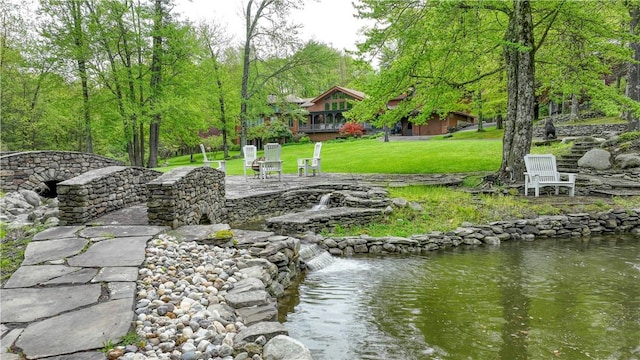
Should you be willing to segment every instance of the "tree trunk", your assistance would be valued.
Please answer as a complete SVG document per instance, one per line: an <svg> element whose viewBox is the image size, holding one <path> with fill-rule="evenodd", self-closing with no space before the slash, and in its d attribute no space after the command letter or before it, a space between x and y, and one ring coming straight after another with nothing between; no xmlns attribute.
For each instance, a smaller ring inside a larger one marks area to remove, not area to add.
<svg viewBox="0 0 640 360"><path fill-rule="evenodd" d="M579 101L578 96L574 93L572 94L571 95L571 116L570 114L571 119L576 120L574 119L579 119Z"/></svg>
<svg viewBox="0 0 640 360"><path fill-rule="evenodd" d="M524 167L524 155L529 153L532 137L532 126L534 115L534 68L533 29L530 0L513 0L513 9L505 38L506 42L504 54L505 58L507 77L507 87L508 97L506 123L503 141L503 153L499 176L502 181L506 183L523 180Z"/></svg>
<svg viewBox="0 0 640 360"><path fill-rule="evenodd" d="M248 91L248 77L250 61L249 57L250 55L249 47L250 45L249 39L247 39L247 43L245 45L243 60L243 69L241 93L240 125L241 127L241 136L240 143L242 150L247 143L247 125L248 127L247 118L247 101L249 100Z"/></svg>
<svg viewBox="0 0 640 360"><path fill-rule="evenodd" d="M636 41L632 41L630 45L633 52L633 61L628 66L626 94L631 100L640 101L640 42ZM638 25L640 22L640 5L629 5L629 13L631 17L630 26L630 32L635 38L640 32ZM625 117L629 123L628 126L629 131L640 130L640 121L637 115L633 114L631 111L627 111Z"/></svg>
<svg viewBox="0 0 640 360"><path fill-rule="evenodd" d="M248 89L249 67L251 62L250 59L250 54L251 40L253 36L253 30L254 26L251 11L252 1L249 1L246 7L245 20L245 42L243 52L243 69L241 89L241 104L240 115L241 137L240 139L241 151L247 143L247 125L248 127L247 118L247 103L249 99Z"/></svg>
<svg viewBox="0 0 640 360"><path fill-rule="evenodd" d="M220 111L220 119L222 126L222 130L223 158L225 159L229 157L228 138L228 134L226 114L225 99L224 97L223 86L220 76L220 69L216 59L214 62L214 69L216 76L216 85L218 89L219 93L218 99ZM212 55L213 57L213 51L211 51Z"/></svg>
<svg viewBox="0 0 640 360"><path fill-rule="evenodd" d="M162 57L162 46L163 40L161 32L163 27L163 19L164 17L162 5L162 0L155 0L154 7L153 43L150 86L151 90L150 105L151 103L151 120L149 128L149 155L147 167L154 168L158 166L159 131L162 115L159 106L161 95L162 69L161 59Z"/></svg>
<svg viewBox="0 0 640 360"><path fill-rule="evenodd" d="M480 89L478 92L477 102L478 104L478 126L477 130L478 132L482 132L484 131L483 124L484 121L482 103L482 97Z"/></svg>
<svg viewBox="0 0 640 360"><path fill-rule="evenodd" d="M76 54L76 61L81 81L83 108L83 118L85 145L86 152L91 153L93 152L92 144L91 123L89 100L88 79L86 62L85 39L84 33L82 27L82 21L83 17L81 11L82 2L74 1L69 3L70 8L73 21L73 36Z"/></svg>

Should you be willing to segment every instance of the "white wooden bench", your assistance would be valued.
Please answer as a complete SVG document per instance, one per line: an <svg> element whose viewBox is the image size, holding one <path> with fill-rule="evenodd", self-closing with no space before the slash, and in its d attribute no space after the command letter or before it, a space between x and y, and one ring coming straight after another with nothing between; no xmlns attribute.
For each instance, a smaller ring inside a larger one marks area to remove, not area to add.
<svg viewBox="0 0 640 360"><path fill-rule="evenodd" d="M575 194L575 174L569 173L559 173L557 169L556 160L555 156L551 154L529 154L524 157L526 169L525 176L525 196L528 196L528 189L533 188L537 198L539 195L540 188L547 186L553 186L555 189L555 194L559 195L559 187L567 187L569 191L569 195L573 197Z"/></svg>

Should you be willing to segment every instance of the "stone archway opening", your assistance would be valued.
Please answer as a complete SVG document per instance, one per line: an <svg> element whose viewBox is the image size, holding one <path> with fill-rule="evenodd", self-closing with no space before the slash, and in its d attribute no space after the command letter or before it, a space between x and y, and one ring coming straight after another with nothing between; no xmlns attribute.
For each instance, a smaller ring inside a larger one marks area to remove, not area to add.
<svg viewBox="0 0 640 360"><path fill-rule="evenodd" d="M201 210L198 222L198 225L211 225L212 223L207 213Z"/></svg>
<svg viewBox="0 0 640 360"><path fill-rule="evenodd" d="M39 195L45 198L56 198L57 196L57 184L61 182L61 180L47 180L49 181L44 181L39 185L37 190L36 191Z"/></svg>

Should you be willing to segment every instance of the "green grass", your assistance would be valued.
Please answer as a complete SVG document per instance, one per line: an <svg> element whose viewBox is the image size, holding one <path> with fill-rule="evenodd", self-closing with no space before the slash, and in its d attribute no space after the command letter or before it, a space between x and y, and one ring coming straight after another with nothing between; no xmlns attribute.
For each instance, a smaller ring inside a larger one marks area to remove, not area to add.
<svg viewBox="0 0 640 360"><path fill-rule="evenodd" d="M557 126L568 125L590 125L613 124L627 124L627 120L624 119L616 116L614 117L603 117L584 119L573 120L568 122L563 122L555 125Z"/></svg>
<svg viewBox="0 0 640 360"><path fill-rule="evenodd" d="M420 211L413 210L409 207L396 209L391 213L385 215L380 221L364 226L348 228L338 228L332 233L325 233L324 236L367 235L378 237L383 236L399 236L408 237L415 234L422 234L434 231L449 231L455 229L464 223L481 224L501 220L512 220L530 218L545 215L554 215L571 212L595 212L602 211L615 207L628 209L640 206L640 197L613 198L613 205L605 202L594 202L589 204L568 206L560 206L556 204L532 203L527 198L521 197L502 195L481 194L475 195L469 192L458 189L434 186L410 186L399 188L389 188L389 197L399 197L420 204L424 210Z"/></svg>
<svg viewBox="0 0 640 360"><path fill-rule="evenodd" d="M448 140L460 140L477 139L481 139L502 140L504 129L498 129L494 126L487 126L489 127L484 127L483 131L461 131L453 133L452 136L447 138L443 135L434 137L435 139Z"/></svg>
<svg viewBox="0 0 640 360"><path fill-rule="evenodd" d="M28 243L29 243L33 234L28 234L28 229L14 229L8 230L5 223L0 223L0 237L1 241L0 248L0 282L3 284L12 275L14 271L18 269L24 258L24 252Z"/></svg>
<svg viewBox="0 0 640 360"><path fill-rule="evenodd" d="M500 165L502 146L501 140L470 139L462 141L439 140L417 141L394 141L386 143L377 139L364 139L360 140L337 142L324 142L322 150L322 170L326 172L343 173L375 173L398 174L427 173L451 173L485 171L496 171ZM312 156L314 143L294 144L283 146L281 154L285 173L297 173L297 159ZM169 159L170 166L156 169L160 171L168 171L177 166L202 166L202 153L194 154L195 163L189 163L189 156ZM243 159L227 160L227 175L243 175ZM258 156L262 156L262 152L258 151Z"/></svg>

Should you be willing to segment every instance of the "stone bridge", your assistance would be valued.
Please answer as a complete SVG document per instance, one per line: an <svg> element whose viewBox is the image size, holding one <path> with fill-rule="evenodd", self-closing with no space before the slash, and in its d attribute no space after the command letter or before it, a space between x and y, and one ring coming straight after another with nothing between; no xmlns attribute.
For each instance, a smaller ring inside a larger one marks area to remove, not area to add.
<svg viewBox="0 0 640 360"><path fill-rule="evenodd" d="M5 192L14 191L24 189L37 191L43 196L52 198L57 196L56 188L58 183L80 175L89 171L110 166L121 166L125 164L121 161L97 155L79 152L59 151L27 151L0 155L0 189Z"/></svg>

